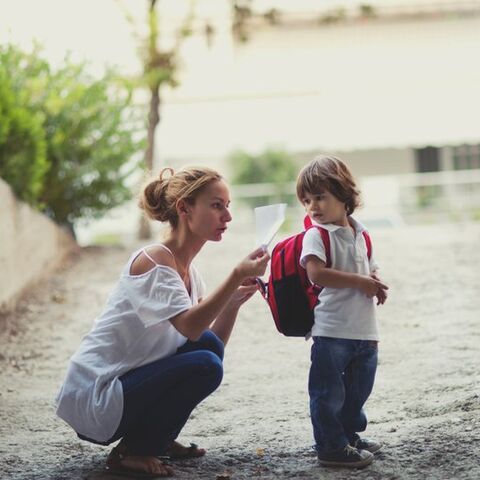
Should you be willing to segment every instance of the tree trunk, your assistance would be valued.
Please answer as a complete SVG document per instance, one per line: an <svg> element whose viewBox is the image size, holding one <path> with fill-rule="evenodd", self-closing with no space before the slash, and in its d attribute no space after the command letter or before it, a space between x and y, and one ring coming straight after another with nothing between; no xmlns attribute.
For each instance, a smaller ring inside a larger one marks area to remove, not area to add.
<svg viewBox="0 0 480 480"><path fill-rule="evenodd" d="M148 174L152 174L154 159L155 135L156 128L160 121L159 109L160 105L159 84L151 88L150 106L148 118L147 150L145 156L145 164ZM138 238L143 240L151 238L151 230L149 222L145 215L141 215L138 234Z"/></svg>

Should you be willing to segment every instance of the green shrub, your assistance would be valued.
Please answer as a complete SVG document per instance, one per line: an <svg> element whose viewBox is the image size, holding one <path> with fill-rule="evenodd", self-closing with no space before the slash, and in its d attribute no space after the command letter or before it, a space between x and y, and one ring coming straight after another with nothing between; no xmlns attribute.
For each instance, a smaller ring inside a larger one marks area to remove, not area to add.
<svg viewBox="0 0 480 480"><path fill-rule="evenodd" d="M292 156L285 151L273 149L267 149L259 155L252 155L240 150L233 153L229 156L229 163L232 170L232 175L233 183L240 184L267 183L275 183L280 184L295 181L297 174L297 167Z"/></svg>
<svg viewBox="0 0 480 480"><path fill-rule="evenodd" d="M100 78L94 78L88 73L87 64L75 64L67 57L62 67L54 70L41 57L38 48L27 54L12 46L0 47L0 58L4 71L11 82L18 108L24 108L33 119L37 119L36 127L43 135L48 169L44 170L41 188L35 191L37 196L36 201L41 204L44 212L57 222L72 229L77 219L99 217L107 210L122 203L131 197L131 192L125 181L139 165L144 145L145 124L132 107L131 92L113 71L108 71ZM9 158L7 164L19 164L17 160ZM25 178L24 182L33 182L33 177ZM26 158L32 154L25 150Z"/></svg>
<svg viewBox="0 0 480 480"><path fill-rule="evenodd" d="M43 117L38 113L33 113L27 108L23 106L20 96L14 89L3 64L3 59L0 59L0 175L11 187L17 197L34 205L38 205L40 196L42 192L44 179L49 167L46 155L46 141L42 125Z"/></svg>
<svg viewBox="0 0 480 480"><path fill-rule="evenodd" d="M44 102L46 113L45 125L47 132L48 155L51 162L51 168L46 178L43 200L50 208L53 218L60 223L72 224L77 218L99 217L106 211L122 203L131 197L131 191L126 185L126 180L139 163L139 154L143 149L143 141L139 139L138 124L129 112L130 98L120 85L115 84L115 77L110 73L100 80L91 80L83 76L80 68L76 73L71 69L64 69L51 78L52 87ZM62 92L61 97L56 92Z"/></svg>
<svg viewBox="0 0 480 480"><path fill-rule="evenodd" d="M295 196L289 191L285 184L294 182L298 173L298 168L292 156L285 151L273 149L268 149L258 155L252 155L240 150L231 154L228 159L232 174L232 184L245 184L268 183L277 185L276 191L274 195L267 195L259 191L257 197L241 199L251 206L263 205L269 203L279 202L294 203Z"/></svg>

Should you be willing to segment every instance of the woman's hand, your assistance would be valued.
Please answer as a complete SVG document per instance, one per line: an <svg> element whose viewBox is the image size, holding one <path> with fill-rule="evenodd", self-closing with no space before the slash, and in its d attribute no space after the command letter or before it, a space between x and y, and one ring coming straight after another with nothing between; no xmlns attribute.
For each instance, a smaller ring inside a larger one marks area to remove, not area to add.
<svg viewBox="0 0 480 480"><path fill-rule="evenodd" d="M238 309L242 305L251 298L258 288L255 278L250 277L245 280L232 296L230 300L230 305L233 307Z"/></svg>
<svg viewBox="0 0 480 480"><path fill-rule="evenodd" d="M223 283L213 292L196 305L170 319L170 321L179 332L191 340L198 340L205 329L210 327L225 343L228 339L237 313L233 307L232 298L240 305L250 297L250 285L244 283L246 279L263 275L270 257L263 249L257 249L236 266ZM232 308L225 308L230 304ZM256 291L255 286L251 290Z"/></svg>
<svg viewBox="0 0 480 480"><path fill-rule="evenodd" d="M234 272L242 281L248 278L253 277L262 276L265 272L270 256L267 251L262 248L258 248L250 254L235 267Z"/></svg>

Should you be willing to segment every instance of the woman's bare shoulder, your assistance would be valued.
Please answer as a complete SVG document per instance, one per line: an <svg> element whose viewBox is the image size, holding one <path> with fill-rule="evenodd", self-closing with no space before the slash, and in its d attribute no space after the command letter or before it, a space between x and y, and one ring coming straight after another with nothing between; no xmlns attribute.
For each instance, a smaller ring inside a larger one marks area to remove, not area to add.
<svg viewBox="0 0 480 480"><path fill-rule="evenodd" d="M152 245L142 250L138 256L134 260L131 265L130 270L130 275L141 275L153 269L158 265L166 266L176 270L176 266L174 258L170 251L160 245Z"/></svg>

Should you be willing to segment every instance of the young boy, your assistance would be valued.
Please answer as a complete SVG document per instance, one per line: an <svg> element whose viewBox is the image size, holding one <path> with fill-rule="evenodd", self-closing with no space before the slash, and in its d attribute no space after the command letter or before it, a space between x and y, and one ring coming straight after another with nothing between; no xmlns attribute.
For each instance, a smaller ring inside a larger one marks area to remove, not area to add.
<svg viewBox="0 0 480 480"><path fill-rule="evenodd" d="M372 258L368 259L366 238L362 232L366 229L351 216L359 202L359 191L350 171L340 159L330 156L316 158L302 169L297 180L297 196L314 224L319 224L329 232L331 268L326 268L327 257L324 244L317 228L310 228L304 237L300 263L306 270L311 282L323 287L319 295L319 301L314 311L313 340L309 381L310 411L319 462L323 465L358 468L370 464L373 460L373 453L382 448L379 443L362 438L357 433L366 430L367 422L363 407L372 390L377 364L377 349L378 335L374 300L377 296L377 305L385 303L387 286L376 276L377 266Z"/></svg>

